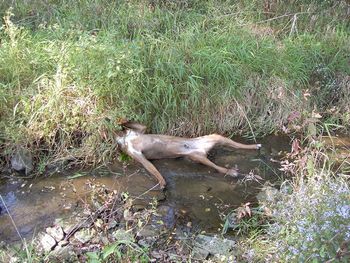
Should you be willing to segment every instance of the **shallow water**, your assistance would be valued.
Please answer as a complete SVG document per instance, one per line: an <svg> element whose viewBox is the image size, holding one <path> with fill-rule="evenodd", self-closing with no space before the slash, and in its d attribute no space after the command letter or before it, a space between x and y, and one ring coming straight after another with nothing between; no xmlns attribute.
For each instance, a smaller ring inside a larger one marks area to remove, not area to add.
<svg viewBox="0 0 350 263"><path fill-rule="evenodd" d="M90 180L105 185L110 189L129 193L133 198L137 198L135 203L141 205L148 204L154 197L162 204L173 207L179 221L191 222L194 227L210 232L217 232L223 222L220 218L220 213L225 213L248 201L254 203L260 186L267 181L273 182L279 179L276 163L270 160L276 159L283 151L289 151L289 137L270 136L258 141L264 145L261 151L249 150L239 150L231 151L223 149L216 149L210 155L210 159L219 165L232 167L236 164L241 175L239 178L226 177L207 167L184 159L176 159L158 160L153 162L167 181L167 187L165 191L150 190L155 184L155 180L141 167L133 162L125 168L120 162L106 167L100 167L90 171L68 171L48 177L30 180L16 179L6 179L0 186L0 193L6 206L0 201L1 210L0 219L0 241L13 242L20 240L19 234L30 241L35 233L53 225L55 218L65 218L80 210L83 203L88 201L89 195L87 184ZM258 182L247 180L245 176L252 171L264 179ZM68 178L78 174L83 175L74 179Z"/></svg>

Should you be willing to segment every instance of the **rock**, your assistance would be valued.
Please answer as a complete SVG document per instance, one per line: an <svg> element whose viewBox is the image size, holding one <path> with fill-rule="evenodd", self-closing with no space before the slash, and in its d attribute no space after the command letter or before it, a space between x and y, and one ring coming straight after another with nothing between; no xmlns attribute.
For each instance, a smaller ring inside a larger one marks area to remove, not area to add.
<svg viewBox="0 0 350 263"><path fill-rule="evenodd" d="M198 235L194 241L194 243L192 251L192 255L194 259L199 260L204 260L208 258L211 254L214 258L215 259L220 260L222 256L227 256L232 255L232 251L236 243L232 240L219 238L215 236Z"/></svg>
<svg viewBox="0 0 350 263"><path fill-rule="evenodd" d="M74 251L74 249L72 245L65 246L63 247L58 245L55 248L51 253L49 257L49 261L47 262L78 262L77 259L77 257Z"/></svg>
<svg viewBox="0 0 350 263"><path fill-rule="evenodd" d="M39 237L39 241L42 248L45 252L50 252L56 245L56 241L53 237L48 234L44 233L46 234L41 234Z"/></svg>
<svg viewBox="0 0 350 263"><path fill-rule="evenodd" d="M149 236L147 237L143 237L139 239L138 244L143 247L148 248L157 246L157 242L159 242L159 237L155 236Z"/></svg>
<svg viewBox="0 0 350 263"><path fill-rule="evenodd" d="M58 226L53 226L55 227L50 227L46 228L46 233L53 237L56 241L57 242L61 241L64 237L64 233L62 227Z"/></svg>
<svg viewBox="0 0 350 263"><path fill-rule="evenodd" d="M76 224L76 220L72 218L68 219L58 218L56 218L54 224L62 228L63 231L66 235Z"/></svg>
<svg viewBox="0 0 350 263"><path fill-rule="evenodd" d="M84 228L74 234L74 238L79 241L79 242L84 244L85 243L89 242L94 236L96 233L95 229Z"/></svg>
<svg viewBox="0 0 350 263"><path fill-rule="evenodd" d="M258 193L256 197L260 205L265 205L269 203L274 202L275 199L278 198L278 194L279 192L277 189L270 186L264 186L264 188Z"/></svg>
<svg viewBox="0 0 350 263"><path fill-rule="evenodd" d="M157 210L157 211L160 216L160 218L159 218L164 224L166 228L171 229L175 226L175 212L174 208L170 206L162 205Z"/></svg>
<svg viewBox="0 0 350 263"><path fill-rule="evenodd" d="M142 247L146 248L150 247L150 242L149 244L148 240L144 239L140 239L138 242L138 244Z"/></svg>
<svg viewBox="0 0 350 263"><path fill-rule="evenodd" d="M98 244L109 245L110 243L110 242L105 232L99 232L88 242L91 244Z"/></svg>
<svg viewBox="0 0 350 263"><path fill-rule="evenodd" d="M157 213L152 215L150 221L150 222L141 229L137 234L137 236L146 238L149 237L159 236L161 234L165 232L167 232L174 228L175 224L175 213L174 208L170 206L162 205L157 209Z"/></svg>
<svg viewBox="0 0 350 263"><path fill-rule="evenodd" d="M107 230L109 230L115 228L118 224L119 223L115 220L111 220L113 221L108 222L107 226Z"/></svg>
<svg viewBox="0 0 350 263"><path fill-rule="evenodd" d="M160 235L160 230L159 228L155 228L155 227L151 225L147 225L143 227L137 234L138 237L146 237L144 238L150 237L154 237Z"/></svg>
<svg viewBox="0 0 350 263"><path fill-rule="evenodd" d="M122 240L127 241L134 242L134 237L131 231L127 231L122 229L117 229L119 230L114 231L112 235L115 240L118 241Z"/></svg>
<svg viewBox="0 0 350 263"><path fill-rule="evenodd" d="M148 192L146 196L143 196L143 198L133 200L132 203L132 207L134 211L139 211L149 207L150 203L154 201L154 200L161 201L165 200L166 198L164 191L161 191L156 190Z"/></svg>
<svg viewBox="0 0 350 263"><path fill-rule="evenodd" d="M14 155L12 156L11 161L11 166L13 170L18 171L22 171L24 170L26 175L30 174L30 173L33 169L33 160L32 155L27 149L20 147Z"/></svg>

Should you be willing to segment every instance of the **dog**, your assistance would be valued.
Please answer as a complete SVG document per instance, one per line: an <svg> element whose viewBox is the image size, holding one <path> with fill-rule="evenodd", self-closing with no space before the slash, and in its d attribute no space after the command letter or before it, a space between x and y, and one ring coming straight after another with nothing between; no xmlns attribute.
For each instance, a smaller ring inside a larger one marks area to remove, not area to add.
<svg viewBox="0 0 350 263"><path fill-rule="evenodd" d="M238 175L237 170L234 168L229 169L224 167L219 166L209 160L207 157L208 152L215 146L224 146L237 149L260 149L262 144L253 144L249 145L236 142L230 139L220 135L214 134L193 138L185 138L165 135L151 134L146 134L147 127L139 123L130 121L124 121L119 124L124 128L120 133L116 135L116 141L121 150L126 153L135 160L143 165L145 169L157 179L161 188L164 189L166 185L166 181L154 165L148 160L171 158L186 157L195 162L201 163L213 168L222 174L234 176Z"/></svg>

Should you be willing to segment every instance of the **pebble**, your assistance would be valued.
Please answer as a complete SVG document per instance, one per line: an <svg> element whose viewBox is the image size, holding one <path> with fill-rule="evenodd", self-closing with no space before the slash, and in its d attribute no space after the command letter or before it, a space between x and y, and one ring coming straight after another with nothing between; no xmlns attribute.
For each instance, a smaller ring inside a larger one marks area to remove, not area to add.
<svg viewBox="0 0 350 263"><path fill-rule="evenodd" d="M48 234L43 234L41 238L40 236L40 243L42 247L45 252L50 252L56 245L56 241L53 237Z"/></svg>

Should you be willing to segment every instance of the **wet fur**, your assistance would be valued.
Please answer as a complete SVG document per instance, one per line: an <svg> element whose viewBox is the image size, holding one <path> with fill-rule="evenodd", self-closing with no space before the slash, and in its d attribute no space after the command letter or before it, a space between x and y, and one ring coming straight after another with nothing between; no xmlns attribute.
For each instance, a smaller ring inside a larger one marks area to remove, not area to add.
<svg viewBox="0 0 350 263"><path fill-rule="evenodd" d="M145 134L146 126L133 122L126 122L121 125L126 128L122 133L118 135L116 139L120 148L134 159L142 164L147 171L157 178L157 179L162 189L166 184L165 180L157 169L149 160L156 159L187 157L193 161L198 162L213 168L220 173L234 176L238 175L236 169L229 169L217 165L209 160L207 157L208 152L215 146L222 146L239 149L259 149L262 144L254 144L248 145L239 143L217 134L213 134L195 138L185 138L172 136L152 134Z"/></svg>

